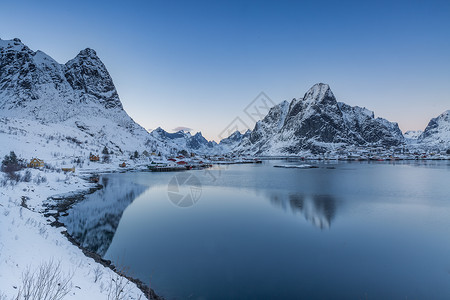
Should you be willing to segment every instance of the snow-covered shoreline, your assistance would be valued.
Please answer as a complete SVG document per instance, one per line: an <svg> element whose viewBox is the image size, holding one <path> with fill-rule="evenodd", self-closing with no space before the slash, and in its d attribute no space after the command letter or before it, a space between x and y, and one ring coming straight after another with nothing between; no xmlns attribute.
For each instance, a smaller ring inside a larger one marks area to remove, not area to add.
<svg viewBox="0 0 450 300"><path fill-rule="evenodd" d="M75 173L64 173L46 170L30 169L32 176L30 181L13 183L5 180L7 174L0 173L2 182L7 184L0 189L0 299L15 299L21 291L23 277L26 270L34 271L44 264L51 262L59 263L63 274L72 276L70 291L64 299L115 299L114 294L120 293L125 297L119 299L145 299L147 294L154 298L158 297L142 283L137 280L120 276L122 267L116 267L80 246L68 235L66 229L57 220L58 211L54 209L59 202L64 201L66 196L82 198L84 195L97 189L97 185L81 178L89 173L97 172L101 173L119 171L111 165L101 165L99 169L91 169ZM62 200L48 200L54 198Z"/></svg>

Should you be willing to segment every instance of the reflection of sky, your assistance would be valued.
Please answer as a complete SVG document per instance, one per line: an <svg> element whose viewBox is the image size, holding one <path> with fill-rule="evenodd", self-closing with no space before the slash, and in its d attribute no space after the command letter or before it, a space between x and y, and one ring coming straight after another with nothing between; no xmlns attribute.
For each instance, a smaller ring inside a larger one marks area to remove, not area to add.
<svg viewBox="0 0 450 300"><path fill-rule="evenodd" d="M4 39L19 37L34 50L41 49L62 63L72 58L83 48L91 47L95 49L110 71L126 109L132 117L146 128L161 126L168 130L182 125L201 131L212 140L237 116L245 117L242 110L263 90L276 102L302 96L311 85L318 82L329 83L339 100L373 109L376 114L400 123L402 129L423 129L429 120L449 108L450 52L450 1L377 1L373 2L353 1L229 1L225 2L207 1L130 1L25 1L3 1L0 17L4 25L0 30L0 37Z"/></svg>

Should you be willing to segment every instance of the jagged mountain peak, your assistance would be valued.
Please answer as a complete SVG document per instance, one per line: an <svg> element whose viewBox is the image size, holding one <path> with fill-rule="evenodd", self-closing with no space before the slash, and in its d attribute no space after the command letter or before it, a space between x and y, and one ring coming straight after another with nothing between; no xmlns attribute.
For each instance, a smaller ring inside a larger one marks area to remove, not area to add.
<svg viewBox="0 0 450 300"><path fill-rule="evenodd" d="M1 55L5 55L7 59L11 60L16 58L23 59L24 56L33 56L35 53L20 41L20 39L14 38L16 39L8 40L4 40L0 39L0 53Z"/></svg>
<svg viewBox="0 0 450 300"><path fill-rule="evenodd" d="M404 135L405 138L411 140L417 140L418 138L423 132L422 130L409 130L405 132Z"/></svg>
<svg viewBox="0 0 450 300"><path fill-rule="evenodd" d="M122 105L112 79L104 64L97 55L95 51L89 48L86 48L79 53L76 57L65 64L64 72L67 80L81 100L83 102L88 102L91 100L101 103L106 109L114 108L118 108L122 109Z"/></svg>
<svg viewBox="0 0 450 300"><path fill-rule="evenodd" d="M77 56L80 57L85 57L98 58L96 51L90 48L86 48L82 50L81 50Z"/></svg>
<svg viewBox="0 0 450 300"><path fill-rule="evenodd" d="M233 138L242 136L242 133L238 130L236 130L236 131L229 135L228 138Z"/></svg>
<svg viewBox="0 0 450 300"><path fill-rule="evenodd" d="M323 99L330 98L335 99L334 94L333 94L329 85L324 83L317 83L312 86L305 94L303 98L303 101L322 101Z"/></svg>
<svg viewBox="0 0 450 300"><path fill-rule="evenodd" d="M0 113L4 115L24 117L30 115L39 120L47 122L60 122L82 113L86 114L96 111L101 114L109 114L93 107L101 106L108 109L115 108L122 110L122 105L110 75L94 50L87 48L83 50L73 59L64 64L60 64L42 51L32 51L17 38L12 40L0 40L0 108L5 110Z"/></svg>
<svg viewBox="0 0 450 300"><path fill-rule="evenodd" d="M248 139L242 139L242 143L235 148L239 151L250 153L269 155L295 154L306 150L314 152L323 152L340 145L376 145L393 146L403 143L404 139L398 125L381 118L375 118L373 112L365 108L353 107L343 103L338 103L328 84L318 83L309 89L301 99L293 99L290 103L285 101L271 108L266 116L256 124Z"/></svg>
<svg viewBox="0 0 450 300"><path fill-rule="evenodd" d="M10 40L4 40L0 38L0 48L10 47L19 46L24 46L24 45L19 38L14 38Z"/></svg>
<svg viewBox="0 0 450 300"><path fill-rule="evenodd" d="M150 133L153 137L159 140L163 140L167 145L180 150L185 150L189 152L195 152L204 154L208 153L213 150L217 143L213 141L209 141L203 136L201 132L198 132L193 135L192 136L190 132L186 132L182 130L172 133L170 133L159 127Z"/></svg>
<svg viewBox="0 0 450 300"><path fill-rule="evenodd" d="M363 115L367 116L371 118L375 118L375 116L374 111L372 111L364 107L356 106L351 107L351 106L347 104L342 102L338 102L338 105L341 110L344 110L348 108L346 107L350 107L354 110L362 115Z"/></svg>
<svg viewBox="0 0 450 300"><path fill-rule="evenodd" d="M236 144L240 142L242 138L243 134L238 130L235 131L227 137L223 139L218 143L220 144Z"/></svg>

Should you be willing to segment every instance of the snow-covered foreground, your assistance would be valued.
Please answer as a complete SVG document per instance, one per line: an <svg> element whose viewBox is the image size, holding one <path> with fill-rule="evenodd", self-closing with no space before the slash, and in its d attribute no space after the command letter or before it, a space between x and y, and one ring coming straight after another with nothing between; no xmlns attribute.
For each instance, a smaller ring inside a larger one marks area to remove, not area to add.
<svg viewBox="0 0 450 300"><path fill-rule="evenodd" d="M69 278L68 293L63 299L145 299L144 295L135 284L119 276L110 269L97 263L83 254L82 250L71 243L62 233L66 229L62 227L56 228L49 224L56 220L52 217L44 217L45 203L50 196L83 191L93 187L93 185L73 174L67 174L50 171L46 172L32 169L31 182L19 182L13 185L5 181L7 175L0 173L1 181L5 186L0 187L0 299L15 299L21 292L23 298L23 280L27 270L33 272L43 265L52 263L54 268L60 263L61 278ZM25 197L30 198L24 202Z"/></svg>

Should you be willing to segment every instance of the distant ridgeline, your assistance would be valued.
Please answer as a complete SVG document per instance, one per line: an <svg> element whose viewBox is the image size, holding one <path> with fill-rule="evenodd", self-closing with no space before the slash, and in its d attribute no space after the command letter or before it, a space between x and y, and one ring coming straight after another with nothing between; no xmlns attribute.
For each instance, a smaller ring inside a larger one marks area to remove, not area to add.
<svg viewBox="0 0 450 300"><path fill-rule="evenodd" d="M193 135L187 132L170 133L158 128L149 133L132 119L124 110L112 78L94 50L88 48L83 50L73 59L61 65L42 51L32 51L18 39L0 41L0 140L3 145L14 145L17 149L3 149L1 155L20 148L23 155L31 156L42 152L44 157L56 149L62 153L74 154L99 153L106 145L112 152L126 155L145 151L167 156L182 152L209 155L232 153L250 155L297 155L303 153L325 153L353 147L382 147L386 149L405 148L414 150L444 151L450 148L450 110L431 120L424 133L403 135L397 124L382 118L375 118L372 111L357 106L353 107L337 101L329 86L322 83L316 84L301 98L282 102L274 106L262 120L258 121L253 129L244 133L236 132L218 143L206 140L200 133Z"/></svg>

